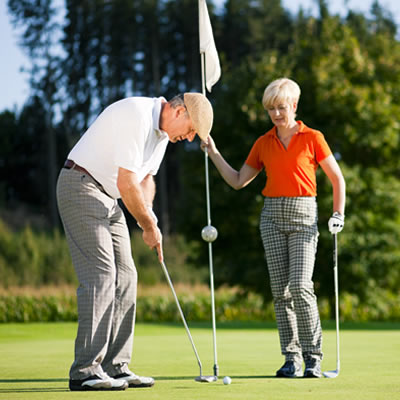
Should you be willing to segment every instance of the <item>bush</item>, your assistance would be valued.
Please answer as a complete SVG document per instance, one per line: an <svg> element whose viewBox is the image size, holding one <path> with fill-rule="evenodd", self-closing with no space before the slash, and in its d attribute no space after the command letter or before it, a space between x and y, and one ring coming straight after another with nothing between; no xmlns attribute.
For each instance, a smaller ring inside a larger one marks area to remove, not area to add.
<svg viewBox="0 0 400 400"><path fill-rule="evenodd" d="M45 294L13 295L9 293L0 295L0 323L15 322L42 322L65 321L77 321L77 305L75 293L59 293ZM236 321L275 321L274 308L272 303L264 303L262 296L255 294L244 294L237 290L218 289L215 296L216 316L217 322ZM383 291L380 296L374 296L370 304L362 304L356 296L344 292L340 297L340 321L362 322L369 321L400 321L400 296L386 298ZM180 322L180 316L172 294L166 295L152 295L147 294L138 296L137 305L137 322ZM210 295L208 290L194 291L189 288L188 293L178 293L180 304L187 320L192 321L211 321L211 308ZM331 308L327 299L320 299L319 304L321 320L327 320L331 314Z"/></svg>
<svg viewBox="0 0 400 400"><path fill-rule="evenodd" d="M58 287L54 293L27 294L17 294L13 291L9 290L0 296L0 322L55 321L77 321L76 301L75 294L70 291L65 292L61 287L66 285L70 287L78 285L65 237L59 230L37 232L28 226L15 233L0 219L0 288L30 287L35 288L54 286ZM208 290L198 291L192 289L197 285L207 283L209 275L207 266L199 266L192 263L191 254L199 250L186 242L182 236L176 235L165 240L164 251L167 267L175 286L182 282L187 283L191 289L179 297L186 317L191 320L206 321L211 320L211 308ZM388 289L371 285L367 299L345 291L340 294L340 320L351 321L400 321L400 295ZM262 295L251 293L244 293L240 290L219 290L216 299L216 313L218 321L274 321L273 303L266 303ZM132 233L132 248L141 286L153 286L159 283L165 284L165 278L155 253L149 250L142 239L140 230ZM168 295L154 295L155 291L142 296L139 292L137 315L138 321L178 321L180 317L168 288ZM332 299L318 298L321 319L332 319L334 308Z"/></svg>
<svg viewBox="0 0 400 400"><path fill-rule="evenodd" d="M77 321L77 309L76 298L71 296L45 296L41 297L21 296L0 296L0 322L4 323L9 322L45 322L68 321Z"/></svg>
<svg viewBox="0 0 400 400"><path fill-rule="evenodd" d="M0 322L42 322L65 321L77 321L77 307L76 296L71 293L63 293L46 295L41 292L37 295L31 293L27 295L20 294L14 295L7 293L0 295ZM217 292L215 297L216 317L218 321L270 321L275 319L272 304L264 306L262 296L252 294L244 295L237 291L224 289ZM173 295L149 295L138 295L137 322L177 322L181 320ZM186 319L190 321L211 321L211 302L209 292L203 289L195 292L189 290L187 293L178 294L180 303Z"/></svg>
<svg viewBox="0 0 400 400"><path fill-rule="evenodd" d="M37 287L51 285L77 285L77 280L71 260L65 235L56 229L52 231L35 231L29 225L14 233L0 218L0 287L30 286ZM171 277L174 282L184 282L193 284L206 281L208 276L206 266L199 268L188 262L188 255L193 249L186 243L182 236L175 235L165 239L164 246L165 257ZM132 249L135 263L138 271L140 282L146 285L152 285L166 281L156 255L145 244L141 236L141 231L133 231L131 238Z"/></svg>
<svg viewBox="0 0 400 400"><path fill-rule="evenodd" d="M12 286L26 286L24 285L36 286L54 284L77 284L74 270L72 266L65 237L57 230L50 232L34 232L28 225L21 232L12 232L0 219L0 277L1 285L6 288Z"/></svg>

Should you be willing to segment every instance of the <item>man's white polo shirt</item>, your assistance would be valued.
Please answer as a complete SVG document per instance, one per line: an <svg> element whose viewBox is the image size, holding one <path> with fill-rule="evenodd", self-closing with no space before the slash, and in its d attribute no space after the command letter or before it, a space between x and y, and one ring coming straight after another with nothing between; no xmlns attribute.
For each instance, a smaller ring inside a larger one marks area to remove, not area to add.
<svg viewBox="0 0 400 400"><path fill-rule="evenodd" d="M159 168L165 153L169 140L167 133L159 129L159 122L162 102L167 101L162 97L158 98L130 97L111 104L102 112L88 129L70 152L68 158L84 168L101 184L109 195L116 199L121 197L117 185L118 168L121 167L136 173L140 183L148 174L155 175Z"/></svg>

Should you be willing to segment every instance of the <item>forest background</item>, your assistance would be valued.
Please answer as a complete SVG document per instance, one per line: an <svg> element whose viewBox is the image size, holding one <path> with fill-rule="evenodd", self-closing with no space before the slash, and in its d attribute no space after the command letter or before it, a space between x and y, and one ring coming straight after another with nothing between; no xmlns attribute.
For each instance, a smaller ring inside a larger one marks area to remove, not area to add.
<svg viewBox="0 0 400 400"><path fill-rule="evenodd" d="M208 96L216 112L212 134L224 156L236 169L241 167L254 141L272 126L261 104L263 89L273 79L286 75L297 81L302 90L297 119L323 132L341 166L347 182L346 225L339 237L340 286L342 314L349 319L400 320L400 151L400 45L396 24L390 14L376 0L368 16L350 10L342 16L330 14L327 0L318 0L319 13L316 17L302 10L294 14L285 9L280 0L226 0L218 10L210 0L208 6L222 68L222 77ZM75 287L76 281L55 203L55 187L58 173L71 147L104 107L126 96L163 96L168 99L180 92L201 90L197 0L48 0L36 1L8 0L8 8L21 43L30 60L30 94L20 111L0 111L0 284L7 296L19 292L16 288ZM196 142L170 145L157 178L156 212L165 238L166 260L175 282L193 285L208 284L208 251L199 233L206 223L204 157ZM220 233L213 247L216 287L233 287L238 304L253 296L260 296L267 310L271 296L258 226L263 200L261 191L266 179L262 173L247 189L236 192L223 182L214 167L210 165L211 220ZM331 186L324 175L318 171L318 192L320 238L314 277L316 291L324 307L323 316L333 316L332 241L326 225L332 211ZM132 235L133 252L141 283L151 287L163 281L162 272L154 256L142 243L139 231L133 219L127 215Z"/></svg>

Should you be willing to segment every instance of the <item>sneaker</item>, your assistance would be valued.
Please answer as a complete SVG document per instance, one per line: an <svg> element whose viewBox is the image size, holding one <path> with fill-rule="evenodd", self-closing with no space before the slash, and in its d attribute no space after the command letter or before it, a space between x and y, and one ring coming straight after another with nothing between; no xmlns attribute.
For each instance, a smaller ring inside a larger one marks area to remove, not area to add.
<svg viewBox="0 0 400 400"><path fill-rule="evenodd" d="M307 378L320 378L322 377L320 360L316 358L310 358L305 360L305 364L304 377Z"/></svg>
<svg viewBox="0 0 400 400"><path fill-rule="evenodd" d="M285 362L283 366L276 372L276 377L284 377L291 378L298 377L302 376L302 369L300 364L294 361L290 360Z"/></svg>
<svg viewBox="0 0 400 400"><path fill-rule="evenodd" d="M127 373L122 373L117 375L113 377L115 380L120 381L126 382L129 386L129 388L131 388L152 387L153 386L155 382L153 378L151 377L147 377L139 376L133 373L134 372L131 372Z"/></svg>
<svg viewBox="0 0 400 400"><path fill-rule="evenodd" d="M90 376L82 380L69 380L69 389L72 391L88 391L111 390L125 390L129 385L124 381L117 380L110 377L106 374L99 374Z"/></svg>

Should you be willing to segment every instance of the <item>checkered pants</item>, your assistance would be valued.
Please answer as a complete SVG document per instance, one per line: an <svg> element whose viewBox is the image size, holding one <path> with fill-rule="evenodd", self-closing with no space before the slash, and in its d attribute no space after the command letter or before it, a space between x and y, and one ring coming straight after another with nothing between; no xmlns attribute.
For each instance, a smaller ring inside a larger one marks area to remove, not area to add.
<svg viewBox="0 0 400 400"><path fill-rule="evenodd" d="M312 278L318 239L317 214L317 205L315 197L281 197L279 198L265 198L264 206L260 217L260 230L267 262L282 352L286 359L300 361L311 356L322 359L322 332Z"/></svg>
<svg viewBox="0 0 400 400"><path fill-rule="evenodd" d="M132 258L129 234L124 214L116 201L103 192L101 187L87 174L74 170L62 169L57 182L57 198L60 215L63 223L73 263L79 282L77 291L78 311L78 329L75 345L75 359L70 370L70 379L82 379L105 371L111 376L128 371L128 365L131 359L136 308L137 272Z"/></svg>

